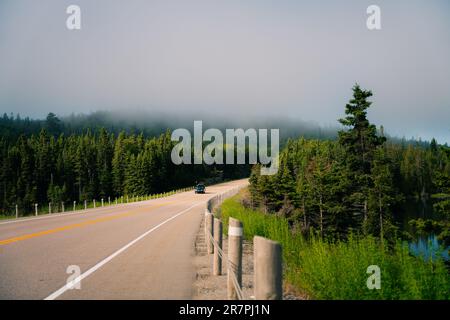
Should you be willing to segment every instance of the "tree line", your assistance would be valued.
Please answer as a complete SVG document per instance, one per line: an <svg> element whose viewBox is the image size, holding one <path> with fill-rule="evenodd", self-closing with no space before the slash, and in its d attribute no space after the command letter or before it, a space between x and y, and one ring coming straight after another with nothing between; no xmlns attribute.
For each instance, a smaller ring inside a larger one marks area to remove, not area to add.
<svg viewBox="0 0 450 320"><path fill-rule="evenodd" d="M302 138L289 141L280 154L280 168L277 174L272 176L261 176L257 167L253 168L250 180L251 206L260 207L267 212L274 212L289 219L292 226L308 233L313 228L323 237L340 238L344 237L351 231L363 234L369 234L390 240L402 235L398 221L402 219L405 203L432 203L439 218L431 220L411 220L411 225L439 234L442 240L449 242L450 190L450 147L438 145L434 138L428 146L387 142L381 126L379 130L367 120L367 110L372 103L367 99L373 94L356 85L353 89L353 97L346 106L346 117L338 121L347 129L339 131L338 139L334 141L324 141Z"/></svg>
<svg viewBox="0 0 450 320"><path fill-rule="evenodd" d="M171 140L170 130L156 137L146 137L142 134L129 134L122 132L116 135L101 127L95 134L88 130L83 134L60 135L54 136L47 131L53 127L48 126L39 132L28 137L21 135L16 140L0 137L0 164L1 168L0 181L0 209L2 214L12 214L17 203L21 212L31 212L34 204L46 205L50 202L57 204L68 201L80 201L128 195L133 196L154 194L189 186L201 181L218 181L249 176L249 166L201 165L174 165L171 160L171 151L176 142ZM51 121L58 121L52 117Z"/></svg>

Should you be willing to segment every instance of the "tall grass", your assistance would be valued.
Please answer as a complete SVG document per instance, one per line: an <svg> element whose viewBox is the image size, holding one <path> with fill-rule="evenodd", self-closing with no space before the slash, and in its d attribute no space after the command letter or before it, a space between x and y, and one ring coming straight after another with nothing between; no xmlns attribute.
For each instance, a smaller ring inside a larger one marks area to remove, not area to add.
<svg viewBox="0 0 450 320"><path fill-rule="evenodd" d="M410 255L407 246L399 241L392 249L381 245L378 240L372 237L363 237L351 236L345 241L326 241L316 236L312 235L306 239L299 233L292 232L286 219L246 208L240 204L239 195L224 201L220 209L220 213L224 224L224 232L227 232L228 218L232 217L241 221L244 226L244 237L251 240L255 235L266 237L281 243L283 249L284 267L284 276L286 281L313 299L450 299L450 276L443 261L425 261ZM380 267L381 273L381 289L368 289L366 284L369 276L366 268L371 265L376 265Z"/></svg>

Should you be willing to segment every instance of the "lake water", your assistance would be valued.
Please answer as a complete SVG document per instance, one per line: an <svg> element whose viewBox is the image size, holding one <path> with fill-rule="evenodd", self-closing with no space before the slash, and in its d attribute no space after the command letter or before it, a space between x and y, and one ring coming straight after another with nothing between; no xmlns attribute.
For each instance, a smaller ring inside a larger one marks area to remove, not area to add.
<svg viewBox="0 0 450 320"><path fill-rule="evenodd" d="M450 247L444 248L439 242L436 235L432 235L420 238L416 241L409 242L409 248L411 253L416 256L424 258L425 261L430 259L434 260L438 258L442 258L447 261L449 261L449 255L448 251Z"/></svg>
<svg viewBox="0 0 450 320"><path fill-rule="evenodd" d="M426 236L422 236L408 243L410 251L414 256L421 256L426 260L433 259L440 257L444 258L447 261L449 261L449 252L448 254L449 247L445 248L443 246L438 240L436 235L431 234ZM411 233L413 231L411 227L408 223L409 220L421 218L425 220L428 219L432 219L436 218L432 204L430 203L425 204L419 201L417 202L407 202L400 223L403 229Z"/></svg>

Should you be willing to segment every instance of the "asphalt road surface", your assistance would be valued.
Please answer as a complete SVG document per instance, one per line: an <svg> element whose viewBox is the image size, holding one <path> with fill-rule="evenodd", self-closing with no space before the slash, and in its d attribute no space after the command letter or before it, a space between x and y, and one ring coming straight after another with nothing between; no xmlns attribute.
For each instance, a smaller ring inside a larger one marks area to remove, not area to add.
<svg viewBox="0 0 450 320"><path fill-rule="evenodd" d="M177 194L165 198L62 214L47 215L13 221L0 221L0 299L190 299L193 294L193 284L196 273L193 264L194 242L205 208L207 200L216 194L225 192L239 185L247 184L246 179L207 187L206 194L196 194L192 191Z"/></svg>

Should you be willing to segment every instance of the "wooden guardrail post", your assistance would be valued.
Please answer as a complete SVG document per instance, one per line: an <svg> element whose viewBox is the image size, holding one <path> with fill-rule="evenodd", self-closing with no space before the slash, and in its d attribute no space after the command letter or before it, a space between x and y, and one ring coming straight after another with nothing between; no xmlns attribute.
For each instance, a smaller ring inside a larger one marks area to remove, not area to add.
<svg viewBox="0 0 450 320"><path fill-rule="evenodd" d="M262 237L256 236L254 238L254 284L255 300L282 300L282 252L281 245L277 242Z"/></svg>
<svg viewBox="0 0 450 320"><path fill-rule="evenodd" d="M65 210L64 203L64 202L61 202L61 208L63 214Z"/></svg>
<svg viewBox="0 0 450 320"><path fill-rule="evenodd" d="M77 210L76 209L76 201L73 201L73 211Z"/></svg>
<svg viewBox="0 0 450 320"><path fill-rule="evenodd" d="M15 210L16 218L17 219L19 215L18 207L17 203L15 206Z"/></svg>
<svg viewBox="0 0 450 320"><path fill-rule="evenodd" d="M205 229L206 233L205 235L205 239L207 246L207 251L210 255L211 254L214 252L214 247L210 238L210 236L214 234L213 231L213 222L214 218L212 214L209 212L208 211L205 215Z"/></svg>
<svg viewBox="0 0 450 320"><path fill-rule="evenodd" d="M204 215L204 224L205 240L205 244L207 245L209 237L208 236L207 231L208 233L207 224L207 216L209 213L210 212L206 209L205 208ZM208 250L207 251L208 253Z"/></svg>
<svg viewBox="0 0 450 320"><path fill-rule="evenodd" d="M38 214L38 205L39 204L35 203L35 216L39 215Z"/></svg>
<svg viewBox="0 0 450 320"><path fill-rule="evenodd" d="M96 201L94 198L93 203L93 207L96 208Z"/></svg>
<svg viewBox="0 0 450 320"><path fill-rule="evenodd" d="M87 200L84 200L84 209L87 210Z"/></svg>
<svg viewBox="0 0 450 320"><path fill-rule="evenodd" d="M235 275L238 283L241 288L242 286L242 249L243 227L242 223L238 220L233 218L229 218L228 235L228 262L229 264L228 269L229 269L227 277L227 296L229 300L237 300L238 296L235 288L231 273L232 271Z"/></svg>
<svg viewBox="0 0 450 320"><path fill-rule="evenodd" d="M220 249L222 249L222 223L220 219L214 218L214 237L215 243L219 247L214 249L213 268L213 274L216 275L221 275L222 273L222 259L220 256Z"/></svg>

